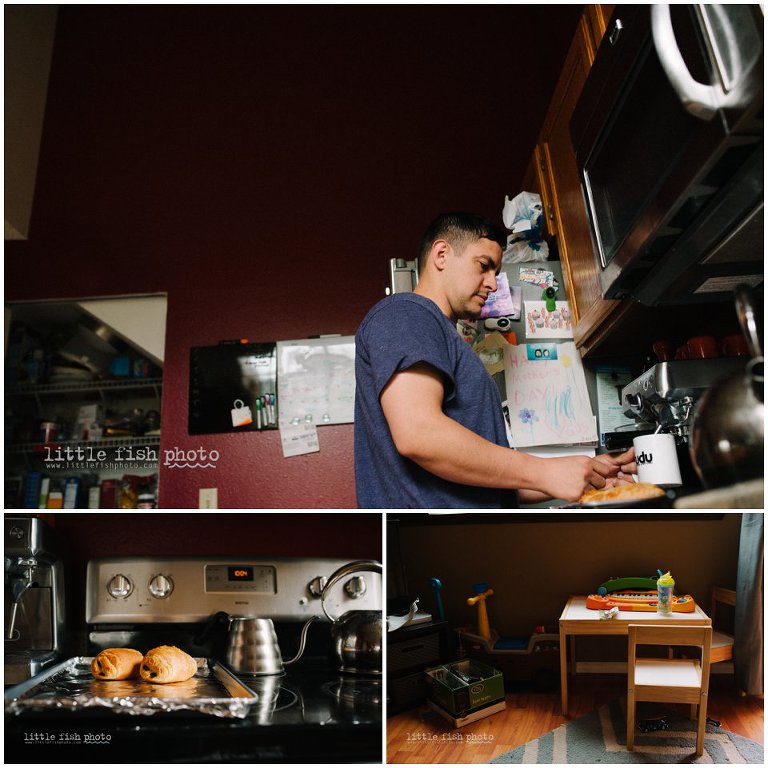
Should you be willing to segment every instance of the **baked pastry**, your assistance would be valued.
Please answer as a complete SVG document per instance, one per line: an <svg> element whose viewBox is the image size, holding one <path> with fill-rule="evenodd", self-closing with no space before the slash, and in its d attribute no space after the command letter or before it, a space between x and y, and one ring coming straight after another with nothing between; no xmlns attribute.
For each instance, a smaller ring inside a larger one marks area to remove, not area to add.
<svg viewBox="0 0 768 768"><path fill-rule="evenodd" d="M143 654L137 650L129 648L109 648L100 652L91 662L91 672L95 678L103 680L123 680L138 677Z"/></svg>
<svg viewBox="0 0 768 768"><path fill-rule="evenodd" d="M177 647L171 646L160 646L150 650L145 656L141 664L140 673L141 678L147 682L156 683L172 683L185 681L193 677L197 670L197 663L195 659Z"/></svg>
<svg viewBox="0 0 768 768"><path fill-rule="evenodd" d="M583 504L631 502L665 496L665 491L657 485L646 483L639 482L635 483L618 485L613 487L600 489L592 489L584 493L579 499L579 503Z"/></svg>

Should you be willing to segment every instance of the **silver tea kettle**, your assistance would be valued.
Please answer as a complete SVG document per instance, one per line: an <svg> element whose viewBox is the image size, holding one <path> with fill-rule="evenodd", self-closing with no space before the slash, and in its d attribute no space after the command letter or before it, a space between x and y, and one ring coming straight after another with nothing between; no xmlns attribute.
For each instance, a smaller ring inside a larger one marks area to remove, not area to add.
<svg viewBox="0 0 768 768"><path fill-rule="evenodd" d="M330 615L326 606L326 601L332 587L344 577L363 571L381 574L383 569L380 563L370 560L361 560L349 563L341 567L330 576L321 593L321 604L323 612L332 623L331 632L332 650L337 669L343 673L356 673L372 675L382 675L382 645L383 619L381 610L350 610L337 618ZM348 593L362 595L367 588L362 577L347 586Z"/></svg>
<svg viewBox="0 0 768 768"><path fill-rule="evenodd" d="M288 660L283 659L272 619L240 616L229 616L226 663L234 672L251 675L276 675L283 674L284 668L298 661L302 656L305 648L307 631L311 623L319 617L311 616L302 627L298 652L294 657Z"/></svg>
<svg viewBox="0 0 768 768"><path fill-rule="evenodd" d="M748 343L751 358L742 372L715 382L700 399L694 413L691 433L690 452L693 464L705 488L715 488L764 476L764 363L750 291L742 285L736 291L735 301L737 315Z"/></svg>

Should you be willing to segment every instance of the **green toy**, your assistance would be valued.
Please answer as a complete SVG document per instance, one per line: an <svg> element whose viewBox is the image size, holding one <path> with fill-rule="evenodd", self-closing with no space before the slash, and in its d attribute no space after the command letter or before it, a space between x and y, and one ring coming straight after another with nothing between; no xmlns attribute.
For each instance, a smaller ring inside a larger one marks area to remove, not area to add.
<svg viewBox="0 0 768 768"><path fill-rule="evenodd" d="M623 590L656 590L656 585L657 579L654 577L621 577L610 579L599 586L596 593L601 596L611 593Z"/></svg>

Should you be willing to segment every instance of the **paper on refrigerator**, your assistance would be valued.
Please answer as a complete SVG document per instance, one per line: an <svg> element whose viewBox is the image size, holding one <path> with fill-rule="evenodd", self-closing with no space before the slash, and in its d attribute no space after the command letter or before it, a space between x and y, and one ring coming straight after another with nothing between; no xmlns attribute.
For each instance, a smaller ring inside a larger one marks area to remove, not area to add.
<svg viewBox="0 0 768 768"><path fill-rule="evenodd" d="M557 301L555 311L549 311L546 307L546 301L535 300L524 302L525 310L526 338L573 338L573 324L568 301Z"/></svg>
<svg viewBox="0 0 768 768"><path fill-rule="evenodd" d="M354 369L355 347L353 335L282 341L277 342L278 403L280 424L298 424L304 421L312 421L317 427L332 424L352 423L354 419L355 377Z"/></svg>
<svg viewBox="0 0 768 768"><path fill-rule="evenodd" d="M504 361L507 397L512 446L516 448L549 445L568 445L597 442L597 432L586 384L581 358L573 342L558 343L537 343L508 346L504 348Z"/></svg>

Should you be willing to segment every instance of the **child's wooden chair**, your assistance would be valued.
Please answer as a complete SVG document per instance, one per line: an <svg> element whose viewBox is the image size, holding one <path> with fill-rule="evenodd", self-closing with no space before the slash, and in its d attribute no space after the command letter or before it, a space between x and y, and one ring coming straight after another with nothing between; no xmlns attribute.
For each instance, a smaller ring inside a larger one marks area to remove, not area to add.
<svg viewBox="0 0 768 768"><path fill-rule="evenodd" d="M630 625L628 629L629 644L628 663L627 729L627 749L632 752L634 748L636 702L641 701L685 703L691 704L691 717L697 720L696 755L703 755L712 637L712 627L676 625ZM695 646L701 648L701 659L638 658L637 645L684 646Z"/></svg>

